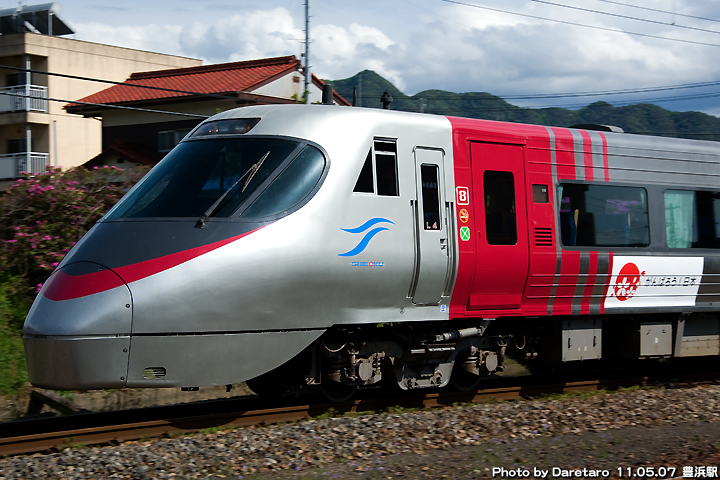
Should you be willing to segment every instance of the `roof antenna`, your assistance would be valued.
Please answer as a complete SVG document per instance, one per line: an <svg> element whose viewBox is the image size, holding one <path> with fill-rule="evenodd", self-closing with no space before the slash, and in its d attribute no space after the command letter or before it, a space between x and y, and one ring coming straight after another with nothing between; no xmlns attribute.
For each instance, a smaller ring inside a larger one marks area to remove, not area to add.
<svg viewBox="0 0 720 480"><path fill-rule="evenodd" d="M334 104L333 97L333 86L327 83L323 85L322 98L322 104L325 105L332 105Z"/></svg>
<svg viewBox="0 0 720 480"><path fill-rule="evenodd" d="M385 91L382 95L381 97L381 101L383 106L383 109L388 109L390 108L390 104L393 102L393 98L389 92Z"/></svg>

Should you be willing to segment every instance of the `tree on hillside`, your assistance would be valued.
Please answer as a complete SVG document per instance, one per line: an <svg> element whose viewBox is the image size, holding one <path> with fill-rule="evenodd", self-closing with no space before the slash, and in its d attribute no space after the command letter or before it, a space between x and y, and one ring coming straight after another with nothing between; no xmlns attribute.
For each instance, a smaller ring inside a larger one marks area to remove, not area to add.
<svg viewBox="0 0 720 480"><path fill-rule="evenodd" d="M408 97L385 79L371 70L365 70L352 77L336 81L328 80L339 93L348 99L352 98L353 87L360 87L361 105L372 108L383 108L379 98L387 90L393 97L394 101L390 108L396 110L483 119L564 127L585 123L619 126L629 133L641 133L720 141L720 118L697 112L672 112L655 105L645 104L616 107L606 102L595 102L579 110L572 110L561 108L526 108L515 106L492 94L479 92L456 93L439 90L427 90Z"/></svg>

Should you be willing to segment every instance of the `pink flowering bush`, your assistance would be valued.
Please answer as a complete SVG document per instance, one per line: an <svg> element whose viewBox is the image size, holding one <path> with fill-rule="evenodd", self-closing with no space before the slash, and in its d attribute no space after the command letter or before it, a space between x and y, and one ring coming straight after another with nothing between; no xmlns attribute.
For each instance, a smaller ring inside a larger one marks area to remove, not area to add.
<svg viewBox="0 0 720 480"><path fill-rule="evenodd" d="M127 180L120 182L109 181L120 178L121 170L113 167L88 170L80 167L64 171L58 168L50 169L44 174L21 178L5 192L0 193L0 286L4 286L6 294L14 305L29 305L42 284L72 247L124 194L144 173L130 173Z"/></svg>

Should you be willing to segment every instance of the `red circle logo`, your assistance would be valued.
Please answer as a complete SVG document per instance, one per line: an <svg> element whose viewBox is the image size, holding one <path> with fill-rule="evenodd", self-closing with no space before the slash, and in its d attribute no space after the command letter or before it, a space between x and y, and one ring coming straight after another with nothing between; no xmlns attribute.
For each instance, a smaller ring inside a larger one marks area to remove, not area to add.
<svg viewBox="0 0 720 480"><path fill-rule="evenodd" d="M638 267L633 263L628 263L623 266L618 275L614 288L614 294L617 299L621 301L626 301L632 297L640 284L641 276L645 274L645 272L640 272Z"/></svg>

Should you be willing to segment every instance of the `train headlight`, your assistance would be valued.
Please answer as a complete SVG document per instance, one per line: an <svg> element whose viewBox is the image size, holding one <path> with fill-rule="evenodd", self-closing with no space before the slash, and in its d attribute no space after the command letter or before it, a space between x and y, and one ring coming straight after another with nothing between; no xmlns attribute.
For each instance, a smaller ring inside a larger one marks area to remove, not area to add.
<svg viewBox="0 0 720 480"><path fill-rule="evenodd" d="M225 135L244 134L251 130L260 120L259 118L246 118L242 119L237 119L213 121L200 125L190 136L190 138L194 138L206 136L219 135Z"/></svg>

